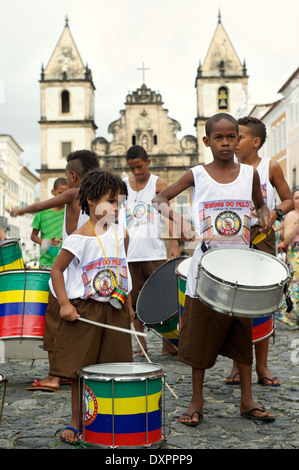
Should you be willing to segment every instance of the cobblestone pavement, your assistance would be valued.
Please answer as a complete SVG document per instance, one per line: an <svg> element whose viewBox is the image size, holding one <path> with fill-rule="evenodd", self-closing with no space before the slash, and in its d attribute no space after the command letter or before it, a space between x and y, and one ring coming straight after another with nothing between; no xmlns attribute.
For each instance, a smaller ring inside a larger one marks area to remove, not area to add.
<svg viewBox="0 0 299 470"><path fill-rule="evenodd" d="M189 405L191 394L191 369L178 361L176 357L161 357L161 340L153 331L149 331L148 346L148 354L151 362L161 364L166 373L166 382L179 398L177 399L165 388L165 416L166 441L162 448L168 451L199 449L299 449L299 331L289 330L287 326L277 322L275 344L270 340L269 363L271 372L280 378L281 386L276 388L260 386L256 382L256 375L253 371L253 395L255 400L274 412L276 416L276 421L268 424L244 419L239 415L240 393L240 386L228 386L224 384L225 377L229 375L232 363L226 358L219 357L215 366L206 373L204 389L205 398L204 421L199 427L186 427L178 422L178 417ZM27 391L26 387L31 384L33 379L39 379L48 374L48 361L44 359L33 360L12 359L0 364L0 373L8 378L6 393L0 430L0 449L78 449L60 441L60 433L69 422L71 411L71 399L70 386L61 386L57 392ZM140 363L149 361L143 358L134 359ZM1 396L5 388L2 386Z"/></svg>

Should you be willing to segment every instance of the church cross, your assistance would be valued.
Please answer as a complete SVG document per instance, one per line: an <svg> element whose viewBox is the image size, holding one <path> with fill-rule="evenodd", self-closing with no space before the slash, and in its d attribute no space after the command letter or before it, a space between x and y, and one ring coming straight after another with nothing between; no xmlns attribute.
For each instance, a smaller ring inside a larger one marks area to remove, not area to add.
<svg viewBox="0 0 299 470"><path fill-rule="evenodd" d="M142 68L137 68L137 70L142 70L143 80L143 84L145 84L145 70L151 70L150 68L146 68L144 62L142 65Z"/></svg>

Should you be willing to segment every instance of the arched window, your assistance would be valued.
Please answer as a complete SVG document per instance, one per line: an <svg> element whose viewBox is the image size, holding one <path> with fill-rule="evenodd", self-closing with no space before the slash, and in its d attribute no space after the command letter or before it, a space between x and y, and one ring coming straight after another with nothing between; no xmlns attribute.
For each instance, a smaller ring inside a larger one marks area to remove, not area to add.
<svg viewBox="0 0 299 470"><path fill-rule="evenodd" d="M228 91L226 87L220 87L218 91L218 108L221 109L228 109Z"/></svg>
<svg viewBox="0 0 299 470"><path fill-rule="evenodd" d="M69 92L66 90L64 90L61 95L61 109L62 113L69 113L70 111L70 101Z"/></svg>

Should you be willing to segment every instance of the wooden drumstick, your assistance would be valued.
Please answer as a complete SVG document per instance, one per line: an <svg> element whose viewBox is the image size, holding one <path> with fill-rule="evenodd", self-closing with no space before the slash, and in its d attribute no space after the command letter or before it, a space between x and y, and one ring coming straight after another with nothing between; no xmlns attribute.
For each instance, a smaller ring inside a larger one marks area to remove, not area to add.
<svg viewBox="0 0 299 470"><path fill-rule="evenodd" d="M133 331L123 328L114 326L100 323L90 320L80 317L79 317L76 319L87 323L92 324L96 326L102 327L115 330L126 333L131 334L131 335L135 333ZM136 332L136 334L143 336L148 336L147 333L140 332Z"/></svg>
<svg viewBox="0 0 299 470"><path fill-rule="evenodd" d="M153 363L152 362L148 356L137 336L136 335L136 339L144 355L149 363ZM178 396L175 393L167 383L165 380L165 385L175 398L178 400ZM134 331L132 331L135 335L139 334L135 329L133 325L131 323L131 329Z"/></svg>

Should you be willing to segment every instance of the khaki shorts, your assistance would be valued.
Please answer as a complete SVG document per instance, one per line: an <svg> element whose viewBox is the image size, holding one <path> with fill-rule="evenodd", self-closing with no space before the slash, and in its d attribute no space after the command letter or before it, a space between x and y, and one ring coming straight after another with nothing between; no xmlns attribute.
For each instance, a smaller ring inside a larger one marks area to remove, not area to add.
<svg viewBox="0 0 299 470"><path fill-rule="evenodd" d="M138 296L141 289L146 281L154 271L167 261L166 258L165 260L147 261L130 262L128 265L129 269L132 279L132 287L131 296L133 308L135 309Z"/></svg>
<svg viewBox="0 0 299 470"><path fill-rule="evenodd" d="M252 319L245 318L231 317L226 314L219 313L206 306L198 299L191 298L186 295L182 322L182 326L179 337L178 359L192 367L199 369L207 369L213 367L219 354L228 357L246 365L251 365L253 360L252 347Z"/></svg>
<svg viewBox="0 0 299 470"><path fill-rule="evenodd" d="M49 352L53 352L54 347L54 343L57 332L58 325L60 321L60 307L56 298L50 291L49 296L48 304L45 315L45 322L46 322L43 339L44 350Z"/></svg>
<svg viewBox="0 0 299 470"><path fill-rule="evenodd" d="M54 346L54 352L49 374L54 376L75 379L79 378L77 372L84 367L94 364L116 362L133 362L132 351L131 334L118 331L90 324L77 320L73 322L68 322L61 319L59 324ZM121 310L116 309L107 302L100 302L90 299L88 300L76 299L71 301L80 316L96 322L123 328L130 330L130 318L128 306L125 304Z"/></svg>

